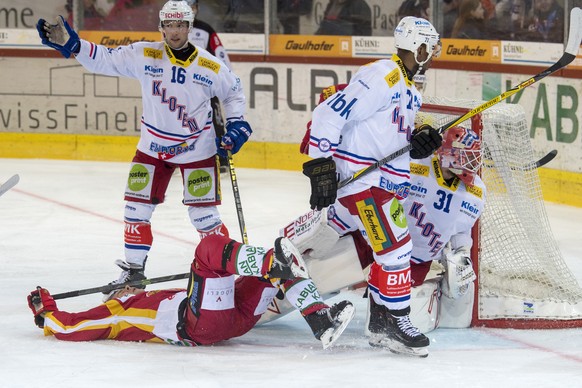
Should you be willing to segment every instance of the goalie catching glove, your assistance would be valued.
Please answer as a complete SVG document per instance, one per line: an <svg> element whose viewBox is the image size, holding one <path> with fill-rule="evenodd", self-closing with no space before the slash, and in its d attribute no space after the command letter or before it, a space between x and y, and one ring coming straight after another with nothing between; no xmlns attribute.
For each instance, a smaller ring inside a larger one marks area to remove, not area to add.
<svg viewBox="0 0 582 388"><path fill-rule="evenodd" d="M72 29L68 23L62 16L58 16L57 20L57 24L52 25L43 19L38 19L37 28L43 45L51 47L59 51L65 58L69 58L73 54L80 52L80 40L78 34Z"/></svg>
<svg viewBox="0 0 582 388"><path fill-rule="evenodd" d="M312 209L322 210L324 208L329 206L335 202L337 196L338 184L338 180L335 162L330 158L317 158L303 164L303 174L310 178L311 188L310 205Z"/></svg>
<svg viewBox="0 0 582 388"><path fill-rule="evenodd" d="M35 324L40 328L44 328L44 315L48 312L57 311L58 309L55 301L48 290L44 289L39 286L36 290L31 292L29 296L27 297L28 305L32 312L33 312Z"/></svg>
<svg viewBox="0 0 582 388"><path fill-rule="evenodd" d="M410 157L413 159L423 159L433 154L442 144L442 137L436 129L426 124L424 124L413 131L411 139L411 146Z"/></svg>
<svg viewBox="0 0 582 388"><path fill-rule="evenodd" d="M470 258L470 253L468 247L459 247L453 251L448 244L443 249L442 264L446 267L446 272L443 281L442 291L448 298L457 299L466 294L469 288L469 286L476 278Z"/></svg>

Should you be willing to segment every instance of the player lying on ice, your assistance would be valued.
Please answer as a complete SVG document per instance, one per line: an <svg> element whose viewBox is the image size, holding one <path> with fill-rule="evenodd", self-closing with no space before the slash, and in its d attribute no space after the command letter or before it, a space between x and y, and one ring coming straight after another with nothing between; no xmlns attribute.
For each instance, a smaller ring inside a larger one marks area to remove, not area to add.
<svg viewBox="0 0 582 388"><path fill-rule="evenodd" d="M113 339L123 341L138 341L161 342L188 346L207 345L243 335L253 328L278 292L282 290L288 302L301 312L316 338L321 341L324 349L334 343L354 316L355 309L349 301L342 301L330 307L323 302L314 283L308 276L303 259L288 238L278 238L271 249L242 244L223 236L214 235L204 238L196 248L187 290L181 289L171 289L148 291L127 286L116 293L105 303L85 311L76 313L60 311L48 290L39 287L28 296L28 303L34 315L35 324L43 329L46 336L54 335L57 339L69 341L90 341L104 339Z"/></svg>

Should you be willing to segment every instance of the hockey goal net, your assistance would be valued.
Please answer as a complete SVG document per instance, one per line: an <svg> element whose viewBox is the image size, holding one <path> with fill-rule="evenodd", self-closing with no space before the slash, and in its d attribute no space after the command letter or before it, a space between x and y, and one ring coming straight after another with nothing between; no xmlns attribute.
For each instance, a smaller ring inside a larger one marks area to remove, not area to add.
<svg viewBox="0 0 582 388"><path fill-rule="evenodd" d="M535 163L541 156L534 152L529 135L529 127L522 107L515 104L499 103L461 124L472 128L482 136L483 164L481 176L487 187L487 195L485 209L473 232L473 261L477 275L473 313L472 326L524 328L561 328L582 326L582 290L564 260L552 233L544 205L540 182ZM423 122L431 122L434 127L444 125L483 103L482 101L459 100L425 97L419 117Z"/></svg>

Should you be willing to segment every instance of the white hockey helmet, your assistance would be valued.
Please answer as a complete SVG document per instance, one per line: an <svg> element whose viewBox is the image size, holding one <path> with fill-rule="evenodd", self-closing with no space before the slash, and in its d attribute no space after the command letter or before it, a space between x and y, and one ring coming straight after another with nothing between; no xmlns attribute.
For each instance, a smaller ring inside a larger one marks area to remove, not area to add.
<svg viewBox="0 0 582 388"><path fill-rule="evenodd" d="M166 2L162 8L159 13L160 24L159 26L161 30L162 26L162 22L170 20L171 21L187 21L189 24L189 28L192 28L194 20L194 13L191 8L186 1L178 0L180 1L169 0L171 1Z"/></svg>
<svg viewBox="0 0 582 388"><path fill-rule="evenodd" d="M406 50L414 53L416 62L421 66L425 64L432 56L437 57L440 53L440 37L431 23L425 19L411 16L407 16L402 19L394 30L394 39L396 48ZM417 55L417 50L422 44L426 45L428 56L425 61L419 62Z"/></svg>

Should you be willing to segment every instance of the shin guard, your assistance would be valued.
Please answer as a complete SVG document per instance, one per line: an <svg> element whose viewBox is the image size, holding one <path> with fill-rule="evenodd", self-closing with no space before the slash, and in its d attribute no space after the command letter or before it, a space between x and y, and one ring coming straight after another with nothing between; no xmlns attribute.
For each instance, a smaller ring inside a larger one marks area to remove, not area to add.
<svg viewBox="0 0 582 388"><path fill-rule="evenodd" d="M400 266L384 266L374 262L371 267L368 282L370 291L376 293L380 298L385 306L392 310L400 310L409 307L410 303L411 282L410 273L410 267L408 263Z"/></svg>
<svg viewBox="0 0 582 388"><path fill-rule="evenodd" d="M150 223L142 221L131 221L125 220L124 237L126 261L130 264L136 264L142 266L153 242L153 237Z"/></svg>

